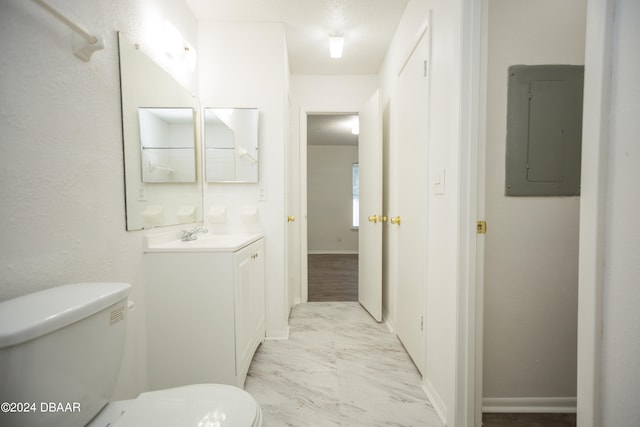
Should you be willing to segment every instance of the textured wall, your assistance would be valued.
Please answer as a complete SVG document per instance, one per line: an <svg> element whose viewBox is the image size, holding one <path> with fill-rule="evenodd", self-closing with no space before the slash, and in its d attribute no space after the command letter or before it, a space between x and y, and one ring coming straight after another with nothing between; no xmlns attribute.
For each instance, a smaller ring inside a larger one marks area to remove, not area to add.
<svg viewBox="0 0 640 427"><path fill-rule="evenodd" d="M145 48L150 48L150 29L170 18L174 24L193 45L197 44L196 21L183 3L167 0L152 2L142 0L107 2L96 0L59 0L54 6L104 40L105 49L94 54L90 62L84 62L74 56L71 49L71 31L34 3L17 0L0 1L0 140L0 218L0 300L67 283L86 281L123 281L133 284L132 298L138 307L131 313L124 360L115 398L134 397L146 387L145 360L146 354L144 297L142 263L142 233L125 231L123 160L117 39L116 31L122 31ZM191 76L182 75L183 83L196 87Z"/></svg>

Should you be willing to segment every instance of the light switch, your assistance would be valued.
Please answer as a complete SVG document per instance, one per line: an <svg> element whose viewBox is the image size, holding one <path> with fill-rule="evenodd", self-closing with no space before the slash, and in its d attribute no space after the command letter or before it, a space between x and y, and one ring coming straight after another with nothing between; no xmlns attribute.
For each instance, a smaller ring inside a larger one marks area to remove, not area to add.
<svg viewBox="0 0 640 427"><path fill-rule="evenodd" d="M441 168L434 171L432 175L432 190L434 195L440 195L445 194L445 169Z"/></svg>

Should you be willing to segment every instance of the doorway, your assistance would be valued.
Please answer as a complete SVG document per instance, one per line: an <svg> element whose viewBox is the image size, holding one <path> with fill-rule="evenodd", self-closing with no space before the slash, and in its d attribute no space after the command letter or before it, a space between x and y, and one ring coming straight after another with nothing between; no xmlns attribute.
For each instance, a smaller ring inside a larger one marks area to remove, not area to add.
<svg viewBox="0 0 640 427"><path fill-rule="evenodd" d="M329 114L307 114L307 205L308 209L307 224L308 301L358 301L358 239L359 217L359 187L358 142L359 126L358 113L333 113Z"/></svg>
<svg viewBox="0 0 640 427"><path fill-rule="evenodd" d="M546 0L528 1L487 0L488 12L486 72L486 156L484 200L487 225L484 250L484 305L482 411L490 414L495 426L497 414L532 412L543 413L567 413L576 412L579 213L580 197L505 197L505 156L508 66L519 64L584 64L586 1L572 0L558 8L557 3ZM554 415L541 425L571 425L571 416L562 419L570 424L553 424ZM515 426L513 415L501 415ZM544 31L540 31L539 22L545 22Z"/></svg>

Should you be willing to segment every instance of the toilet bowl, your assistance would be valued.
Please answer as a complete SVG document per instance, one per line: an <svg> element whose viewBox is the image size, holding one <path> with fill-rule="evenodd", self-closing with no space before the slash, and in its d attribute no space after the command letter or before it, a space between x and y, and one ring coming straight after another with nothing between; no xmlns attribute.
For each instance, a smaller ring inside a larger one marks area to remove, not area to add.
<svg viewBox="0 0 640 427"><path fill-rule="evenodd" d="M123 351L130 285L123 283L78 283L49 289L0 303L0 379L0 402L21 402L13 412L2 411L0 423L3 427L143 427L147 426L162 427L257 427L262 426L262 410L252 396L238 387L221 384L196 384L142 393L135 399L108 403L113 392L118 374ZM23 402L30 402L28 408Z"/></svg>
<svg viewBox="0 0 640 427"><path fill-rule="evenodd" d="M262 412L260 407L252 396L243 390L234 386L219 384L199 384L142 393L137 399L110 403L89 423L87 427L130 427L151 426L158 427L194 426L236 427L234 426L258 427L262 426Z"/></svg>

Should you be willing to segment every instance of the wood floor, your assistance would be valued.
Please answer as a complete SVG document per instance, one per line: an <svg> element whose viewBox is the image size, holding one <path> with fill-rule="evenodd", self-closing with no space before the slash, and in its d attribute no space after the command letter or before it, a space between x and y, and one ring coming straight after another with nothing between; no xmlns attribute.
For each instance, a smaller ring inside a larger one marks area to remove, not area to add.
<svg viewBox="0 0 640 427"><path fill-rule="evenodd" d="M358 301L358 254L308 254L308 301L313 302L344 301Z"/></svg>
<svg viewBox="0 0 640 427"><path fill-rule="evenodd" d="M486 427L576 427L576 414L526 414L520 413L516 414L500 413L483 413L483 426Z"/></svg>

